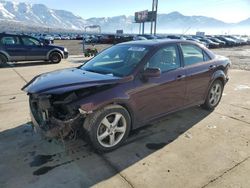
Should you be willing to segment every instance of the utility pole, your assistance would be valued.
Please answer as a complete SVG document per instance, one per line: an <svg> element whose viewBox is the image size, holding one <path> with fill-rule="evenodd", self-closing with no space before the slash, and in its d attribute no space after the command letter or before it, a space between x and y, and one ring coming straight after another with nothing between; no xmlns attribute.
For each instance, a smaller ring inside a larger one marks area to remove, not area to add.
<svg viewBox="0 0 250 188"><path fill-rule="evenodd" d="M155 6L154 4L155 7L156 15L154 29L154 35L156 35L157 22L157 18L158 6L158 0L154 0L155 2Z"/></svg>
<svg viewBox="0 0 250 188"><path fill-rule="evenodd" d="M152 36L153 32L153 26L154 22L155 21L151 20L151 28L150 33ZM152 3L152 11L153 13L154 9L155 0L153 0Z"/></svg>
<svg viewBox="0 0 250 188"><path fill-rule="evenodd" d="M142 25L142 34L144 35L145 26L145 22L143 22Z"/></svg>
<svg viewBox="0 0 250 188"><path fill-rule="evenodd" d="M155 13L155 21L153 18L151 21L151 28L150 33L153 34L153 29L154 31L154 35L156 35L156 30L157 22L157 18L158 4L158 0L153 0L152 3L152 13L156 12Z"/></svg>

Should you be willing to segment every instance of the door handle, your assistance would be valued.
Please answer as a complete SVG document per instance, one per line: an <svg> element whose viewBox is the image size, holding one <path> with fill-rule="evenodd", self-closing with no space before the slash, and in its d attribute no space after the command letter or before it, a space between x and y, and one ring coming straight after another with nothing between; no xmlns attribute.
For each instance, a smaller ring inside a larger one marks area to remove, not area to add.
<svg viewBox="0 0 250 188"><path fill-rule="evenodd" d="M187 76L185 75L178 75L177 78L177 80L181 80L185 78Z"/></svg>
<svg viewBox="0 0 250 188"><path fill-rule="evenodd" d="M216 67L216 65L210 65L208 69L210 70L214 70Z"/></svg>

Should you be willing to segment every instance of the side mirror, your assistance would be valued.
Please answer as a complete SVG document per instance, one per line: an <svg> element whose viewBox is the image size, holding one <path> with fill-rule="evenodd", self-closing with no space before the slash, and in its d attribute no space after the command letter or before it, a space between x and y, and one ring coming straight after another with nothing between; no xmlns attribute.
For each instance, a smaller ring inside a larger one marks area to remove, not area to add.
<svg viewBox="0 0 250 188"><path fill-rule="evenodd" d="M160 77L161 73L161 70L158 68L148 68L144 70L142 74L143 76L143 77L147 79L148 78L156 77Z"/></svg>
<svg viewBox="0 0 250 188"><path fill-rule="evenodd" d="M42 42L40 42L40 46L44 46L44 43Z"/></svg>

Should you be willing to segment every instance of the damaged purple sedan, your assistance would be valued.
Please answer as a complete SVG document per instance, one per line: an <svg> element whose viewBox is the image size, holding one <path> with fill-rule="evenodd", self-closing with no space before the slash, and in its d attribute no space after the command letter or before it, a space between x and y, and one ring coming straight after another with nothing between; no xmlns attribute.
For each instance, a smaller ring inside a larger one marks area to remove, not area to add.
<svg viewBox="0 0 250 188"><path fill-rule="evenodd" d="M119 44L105 50L89 61L80 67L61 70L43 74L33 79L22 89L28 93L33 124L48 138L59 138L66 139L73 138L84 129L92 145L99 151L110 151L120 146L127 137L130 131L168 114L182 109L197 105L201 105L205 109L212 110L218 105L222 96L224 86L228 80L228 70L230 66L230 60L221 56L217 56L203 46L193 42L178 40L150 40L146 41L136 41Z"/></svg>

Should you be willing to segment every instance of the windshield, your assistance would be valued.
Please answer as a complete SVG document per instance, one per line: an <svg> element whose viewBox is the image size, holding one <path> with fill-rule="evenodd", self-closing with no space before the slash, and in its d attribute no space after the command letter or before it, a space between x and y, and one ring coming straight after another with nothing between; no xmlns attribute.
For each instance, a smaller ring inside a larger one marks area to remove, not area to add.
<svg viewBox="0 0 250 188"><path fill-rule="evenodd" d="M102 52L82 66L81 69L92 72L94 72L102 74L109 74L114 76L123 77L129 75L139 63L143 58L148 51L149 50L144 47L136 46L127 46L123 45L121 46L117 45L119 46L114 46Z"/></svg>

